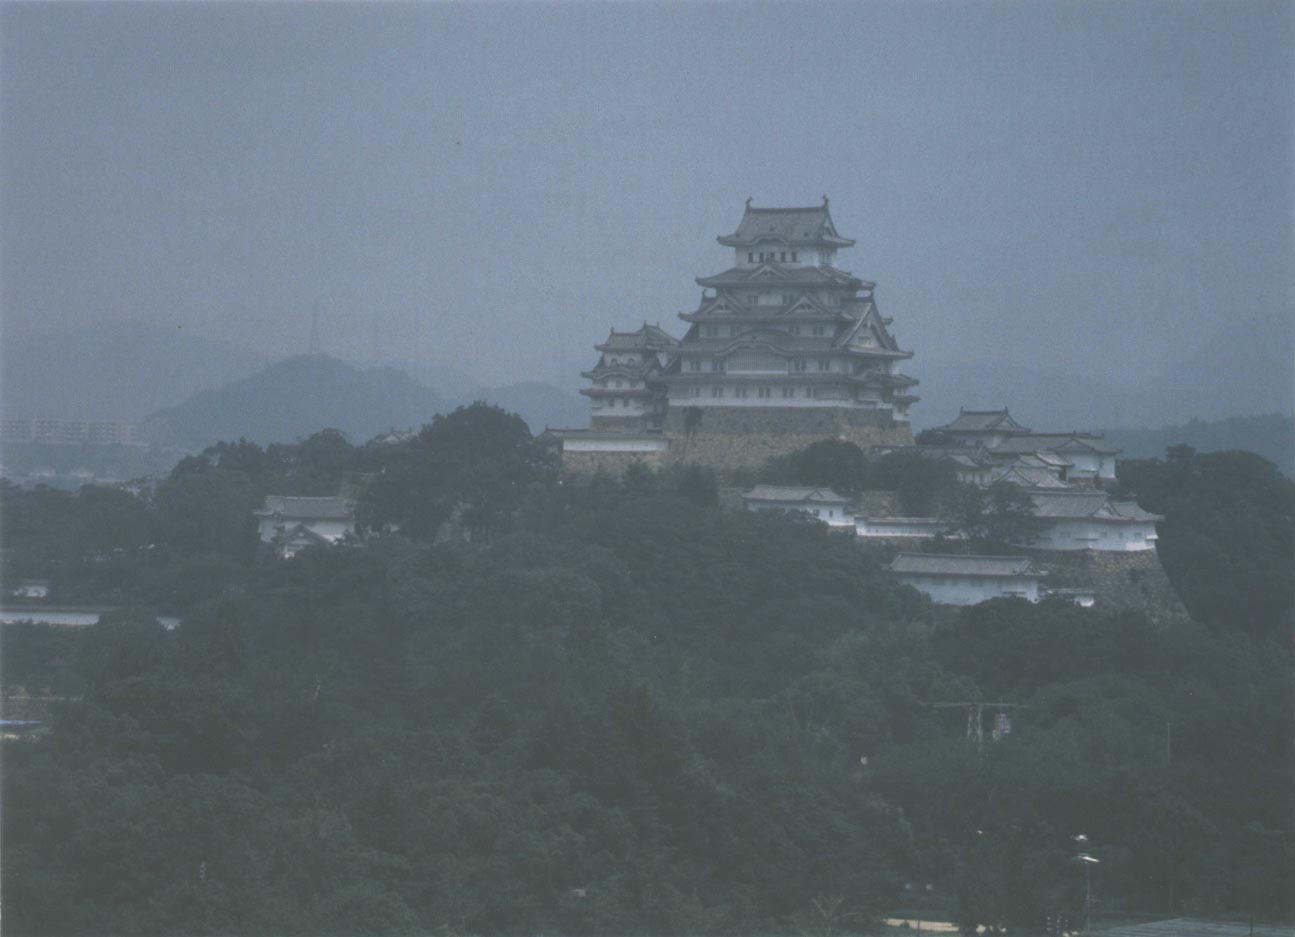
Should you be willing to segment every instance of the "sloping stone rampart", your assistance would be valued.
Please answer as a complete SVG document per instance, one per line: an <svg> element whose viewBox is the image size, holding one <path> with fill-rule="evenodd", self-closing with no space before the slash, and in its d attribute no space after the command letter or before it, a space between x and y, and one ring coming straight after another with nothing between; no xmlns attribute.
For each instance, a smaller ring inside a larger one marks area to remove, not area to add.
<svg viewBox="0 0 1295 937"><path fill-rule="evenodd" d="M904 515L898 492L891 490L866 490L860 492L858 498L860 513L867 517L899 517Z"/></svg>
<svg viewBox="0 0 1295 937"><path fill-rule="evenodd" d="M913 438L909 424L895 421L889 411L761 407L726 408L716 407L672 408L666 416L665 432L672 437L671 461L701 464L721 471L758 467L771 457L786 455L824 439L842 439L864 447L883 445L911 445Z"/></svg>
<svg viewBox="0 0 1295 937"><path fill-rule="evenodd" d="M1155 550L1131 552L1103 551L1049 551L1033 549L1024 551L1030 554L1038 566L1048 574L1045 584L1051 587L1094 587L1096 607L1100 609L1129 609L1144 612L1154 623L1163 624L1187 618L1187 613L1162 567Z"/></svg>
<svg viewBox="0 0 1295 937"><path fill-rule="evenodd" d="M664 466L669 452L596 451L564 451L561 456L561 470L563 474L574 476L592 476L602 472L615 476L620 476L633 464L637 463L654 470Z"/></svg>

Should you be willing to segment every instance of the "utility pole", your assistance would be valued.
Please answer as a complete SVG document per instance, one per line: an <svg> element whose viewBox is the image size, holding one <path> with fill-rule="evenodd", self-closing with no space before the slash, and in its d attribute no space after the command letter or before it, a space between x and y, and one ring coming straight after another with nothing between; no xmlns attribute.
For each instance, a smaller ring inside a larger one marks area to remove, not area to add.
<svg viewBox="0 0 1295 937"><path fill-rule="evenodd" d="M1010 708L1027 708L1025 704L971 700L954 702L928 704L935 708L965 708L967 712L967 738L975 738L978 750L983 748L984 733L983 718L983 709L987 707L1000 710Z"/></svg>
<svg viewBox="0 0 1295 937"><path fill-rule="evenodd" d="M1075 856L1075 860L1082 863L1085 871L1085 933L1091 933L1091 911L1092 907L1091 886L1091 866L1101 861L1084 852ZM1088 837L1084 834L1080 834L1074 837L1074 841L1082 848L1088 845Z"/></svg>

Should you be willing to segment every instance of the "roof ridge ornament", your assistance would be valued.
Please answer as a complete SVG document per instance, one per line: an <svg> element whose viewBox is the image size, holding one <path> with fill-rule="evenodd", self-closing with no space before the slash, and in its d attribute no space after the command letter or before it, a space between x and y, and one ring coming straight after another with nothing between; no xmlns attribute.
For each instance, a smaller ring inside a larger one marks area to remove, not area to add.
<svg viewBox="0 0 1295 937"><path fill-rule="evenodd" d="M829 198L825 193L822 197L822 207L827 208L829 204Z"/></svg>
<svg viewBox="0 0 1295 937"><path fill-rule="evenodd" d="M753 200L753 196L748 196L745 200L745 208L749 209Z"/></svg>

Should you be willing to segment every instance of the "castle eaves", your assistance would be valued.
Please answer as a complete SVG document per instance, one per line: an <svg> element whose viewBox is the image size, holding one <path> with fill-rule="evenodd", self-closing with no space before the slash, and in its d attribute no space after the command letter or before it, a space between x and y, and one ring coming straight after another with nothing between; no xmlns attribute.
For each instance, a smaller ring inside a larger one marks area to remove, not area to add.
<svg viewBox="0 0 1295 937"><path fill-rule="evenodd" d="M820 245L832 247L850 247L855 241L840 236L833 225L825 198L822 205L802 208L753 208L748 201L744 215L734 234L717 238L720 244L735 247L753 246L763 241L773 241L790 246L805 246Z"/></svg>

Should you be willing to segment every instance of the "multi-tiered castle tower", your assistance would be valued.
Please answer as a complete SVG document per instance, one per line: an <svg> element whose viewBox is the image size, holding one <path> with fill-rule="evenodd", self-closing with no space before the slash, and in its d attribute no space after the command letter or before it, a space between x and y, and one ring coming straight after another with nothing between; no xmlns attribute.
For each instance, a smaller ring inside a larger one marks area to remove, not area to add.
<svg viewBox="0 0 1295 937"><path fill-rule="evenodd" d="M749 201L737 231L717 240L734 251L734 266L720 274L696 279L703 292L696 311L680 314L688 329L680 342L652 325L631 333L613 332L601 346L598 366L586 373L593 410L591 431L554 431L551 438L562 441L563 452L634 452L650 461L696 461L724 468L752 465L828 437L869 445L911 444L908 408L919 399L910 392L918 381L895 370L913 352L900 349L879 312L873 295L874 285L836 266L837 252L856 243L836 232L825 196L821 205L807 208L754 208Z"/></svg>
<svg viewBox="0 0 1295 937"><path fill-rule="evenodd" d="M780 412L829 409L880 411L906 423L909 406L918 399L908 392L918 381L894 371L895 364L913 355L900 349L887 329L890 320L880 317L873 295L874 285L836 267L836 252L856 243L837 234L825 200L815 208L754 209L749 203L736 233L718 238L720 244L734 248L734 267L713 276L696 279L704 291L697 311L679 315L690 326L679 348L679 365L665 378L670 408L766 409Z"/></svg>

